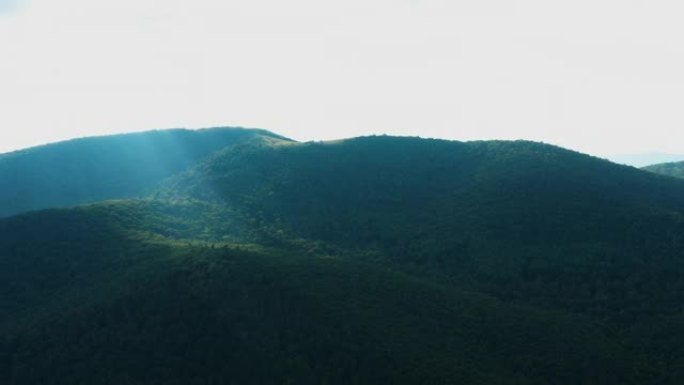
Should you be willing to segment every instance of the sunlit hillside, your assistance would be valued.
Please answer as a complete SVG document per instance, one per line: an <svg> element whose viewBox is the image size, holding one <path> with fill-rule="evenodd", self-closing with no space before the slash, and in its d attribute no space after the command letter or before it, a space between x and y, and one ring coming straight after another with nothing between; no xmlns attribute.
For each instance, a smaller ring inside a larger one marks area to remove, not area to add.
<svg viewBox="0 0 684 385"><path fill-rule="evenodd" d="M52 144L0 155L0 180L2 184L0 191L0 217L38 209L69 206L109 199L145 197L156 184L196 163L216 151L238 143L243 143L259 136L279 137L266 131L235 128L215 128L195 131L187 130L165 130L114 136L86 138Z"/></svg>

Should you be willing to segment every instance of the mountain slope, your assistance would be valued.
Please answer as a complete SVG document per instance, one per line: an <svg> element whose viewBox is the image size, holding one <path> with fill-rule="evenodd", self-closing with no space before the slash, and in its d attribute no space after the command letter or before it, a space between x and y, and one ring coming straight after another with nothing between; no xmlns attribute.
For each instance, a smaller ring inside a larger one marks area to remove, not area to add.
<svg viewBox="0 0 684 385"><path fill-rule="evenodd" d="M0 179L3 187L0 191L0 217L38 209L69 206L103 200L145 196L157 184L166 178L182 171L208 155L227 146L245 142L260 136L279 137L266 131L231 128L217 128L194 131L188 130L170 130L80 139L52 144L0 155Z"/></svg>
<svg viewBox="0 0 684 385"><path fill-rule="evenodd" d="M0 313L0 375L17 384L45 383L49 373L51 383L200 383L258 383L567 384L630 383L679 384L684 375L684 236L684 182L539 143L491 141L466 143L412 138L371 137L324 143L296 143L276 137L262 136L212 153L187 170L165 181L148 199L106 202L71 209L49 210L0 220Z"/></svg>
<svg viewBox="0 0 684 385"><path fill-rule="evenodd" d="M679 334L670 326L682 321L684 294L684 183L552 146L529 142L455 142L409 138L370 137L330 143L264 143L239 146L222 152L166 184L160 195L169 198L191 196L224 205L283 241L309 242L312 248L333 246L360 260L389 264L403 270L462 283L500 298L546 308L554 308L595 317L626 334L628 339L650 339L642 334L662 327ZM676 351L659 352L672 358L684 350L679 346Z"/></svg>
<svg viewBox="0 0 684 385"><path fill-rule="evenodd" d="M535 256L510 254L549 252L553 255L581 249L589 253L654 253L671 256L683 249L677 234L681 227L684 208L684 182L672 180L551 146L527 142L476 142L466 143L406 138L373 137L326 144L251 144L226 150L179 177L171 179L159 195L167 198L192 197L222 204L288 238L306 238L350 248L381 250L396 259L454 272L470 266L486 274L484 265L519 264Z"/></svg>
<svg viewBox="0 0 684 385"><path fill-rule="evenodd" d="M0 380L8 384L164 384L185 383L354 384L384 383L429 384L459 383L474 384L574 384L579 383L628 384L657 379L652 361L627 351L586 318L507 304L491 297L439 284L370 264L359 264L344 258L311 254L300 251L225 244L200 245L163 239L151 232L126 231L129 218L119 215L102 215L98 205L89 208L53 211L0 220L0 294L3 316L20 322L0 322ZM163 205L146 207L145 202L124 208L148 216ZM34 232L44 228L55 229L47 239L44 232Z"/></svg>
<svg viewBox="0 0 684 385"><path fill-rule="evenodd" d="M663 163L651 165L643 168L644 170L663 175L675 177L680 178L684 178L684 162L673 162L669 163Z"/></svg>

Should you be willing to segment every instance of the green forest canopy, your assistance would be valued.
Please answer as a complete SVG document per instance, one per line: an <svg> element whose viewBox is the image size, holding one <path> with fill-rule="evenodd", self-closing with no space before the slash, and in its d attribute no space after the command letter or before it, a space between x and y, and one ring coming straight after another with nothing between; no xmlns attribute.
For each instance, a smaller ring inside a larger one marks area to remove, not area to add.
<svg viewBox="0 0 684 385"><path fill-rule="evenodd" d="M404 383L571 384L680 383L684 377L684 244L684 182L548 145L523 141L459 142L413 138L369 137L322 143L296 143L272 134L260 134L199 157L149 188L145 199L109 201L68 209L45 210L0 220L0 314L0 378L11 384L143 384L287 383L333 384Z"/></svg>

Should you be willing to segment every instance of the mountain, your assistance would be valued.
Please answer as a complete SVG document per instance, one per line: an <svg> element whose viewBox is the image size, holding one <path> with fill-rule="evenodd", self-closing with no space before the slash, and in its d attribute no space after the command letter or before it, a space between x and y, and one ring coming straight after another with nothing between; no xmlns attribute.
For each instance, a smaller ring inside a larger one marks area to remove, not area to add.
<svg viewBox="0 0 684 385"><path fill-rule="evenodd" d="M407 271L468 285L475 290L506 300L588 316L625 334L625 342L652 338L642 333L682 333L675 325L682 323L684 257L682 233L684 226L684 181L675 180L556 147L530 142L456 142L410 138L370 137L337 142L300 144L269 141L231 148L166 183L165 198L196 197L229 207L246 222L268 228L269 242L279 237L285 243L295 240L314 249L330 250L364 261L373 261ZM670 346L663 352L651 345L653 355L684 353L681 347Z"/></svg>
<svg viewBox="0 0 684 385"><path fill-rule="evenodd" d="M260 135L215 151L155 185L146 199L110 201L72 208L34 212L0 220L0 338L0 383L33 384L311 383L502 384L679 384L684 374L684 244L684 181L616 164L557 147L526 141L461 142L380 136L319 143L298 143L273 135Z"/></svg>
<svg viewBox="0 0 684 385"><path fill-rule="evenodd" d="M78 139L28 149L0 155L0 180L4 183L0 193L0 217L38 209L69 206L110 199L117 199L146 196L154 186L166 178L180 172L217 150L261 136L282 138L266 131L235 128L215 128L194 131L181 129Z"/></svg>
<svg viewBox="0 0 684 385"><path fill-rule="evenodd" d="M562 312L542 310L504 302L486 295L350 259L283 248L275 249L246 244L223 244L174 241L142 229L158 225L157 221L172 223L170 213L189 209L183 203L167 204L143 201L110 203L74 209L39 212L0 221L0 304L3 316L0 326L0 377L6 384L93 384L138 383L144 384L229 383L365 384L374 383L419 384L466 383L522 384L633 383L653 377L649 362L614 341L589 319Z"/></svg>
<svg viewBox="0 0 684 385"><path fill-rule="evenodd" d="M678 178L684 178L684 162L673 162L671 163L667 163L655 164L642 168L644 170L659 174L664 175L670 176Z"/></svg>
<svg viewBox="0 0 684 385"><path fill-rule="evenodd" d="M408 138L368 137L333 143L300 144L268 141L230 148L178 177L170 178L160 196L169 199L195 196L230 208L247 223L259 224L273 238L307 240L337 247L352 254L382 259L428 272L433 271L460 279L475 280L495 294L532 302L551 303L576 311L599 315L607 311L604 301L620 300L625 314L607 313L611 317L628 317L650 305L666 312L679 308L669 306L683 298L666 286L684 283L667 271L678 271L683 260L681 232L684 221L684 183L552 146L529 142L476 142L466 143ZM657 285L662 296L643 304L644 297L621 298L629 292L600 293L600 287L611 280L625 284L627 278L643 285L654 274L662 278Z"/></svg>

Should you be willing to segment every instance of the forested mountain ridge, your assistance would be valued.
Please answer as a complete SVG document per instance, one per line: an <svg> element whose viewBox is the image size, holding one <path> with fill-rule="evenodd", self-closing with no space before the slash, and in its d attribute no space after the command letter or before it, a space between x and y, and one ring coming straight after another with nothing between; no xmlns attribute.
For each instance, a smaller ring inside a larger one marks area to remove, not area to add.
<svg viewBox="0 0 684 385"><path fill-rule="evenodd" d="M643 170L649 171L654 173L680 178L684 178L684 162L670 162L668 163L662 163L643 167Z"/></svg>
<svg viewBox="0 0 684 385"><path fill-rule="evenodd" d="M462 272L466 265L482 274L485 260L493 267L520 261L522 257L504 257L518 251L528 255L549 252L555 254L579 248L604 255L607 250L620 255L622 248L652 254L663 249L666 256L681 249L678 233L684 210L684 181L673 180L551 146L528 142L474 142L466 143L408 138L370 137L340 142L278 145L254 143L222 151L189 171L169 180L157 195L166 198L192 197L221 204L287 238L305 238L351 248L384 250L390 258L451 272ZM467 256L485 250L487 255ZM667 234L660 233L664 226L669 230Z"/></svg>
<svg viewBox="0 0 684 385"><path fill-rule="evenodd" d="M684 378L684 207L684 182L548 145L523 141L461 142L380 136L319 143L298 143L267 134L219 149L161 183L146 199L103 202L75 208L42 211L0 220L0 314L0 378L11 384L62 384L277 383L536 384L679 384Z"/></svg>
<svg viewBox="0 0 684 385"><path fill-rule="evenodd" d="M389 382L399 384L487 383L502 384L574 384L579 382L609 384L635 383L660 376L648 360L624 348L590 320L567 313L510 304L470 290L395 271L388 266L356 262L351 259L289 248L266 248L248 244L181 241L159 236L163 229L174 226L173 214L189 209L185 203L137 202L113 202L73 209L51 210L0 220L0 310L0 379L9 384L103 384L126 383L157 384L191 383L362 384Z"/></svg>
<svg viewBox="0 0 684 385"><path fill-rule="evenodd" d="M335 142L276 145L254 143L223 151L185 173L168 181L160 196L169 198L194 197L222 204L284 239L303 239L344 248L355 259L381 261L415 273L445 275L455 282L467 282L479 291L513 301L587 315L629 334L628 341L652 338L642 335L657 331L678 334L676 325L682 321L684 294L684 181L671 179L552 146L531 142L486 141L465 143L412 138L368 137ZM684 352L680 345L666 348L679 354Z"/></svg>
<svg viewBox="0 0 684 385"><path fill-rule="evenodd" d="M262 136L285 139L268 131L236 128L214 128L199 130L164 130L130 134L85 138L51 144L0 155L0 180L2 184L0 191L0 217L7 216L31 210L75 205L109 199L120 199L146 196L154 186L164 179L182 171L215 151Z"/></svg>

